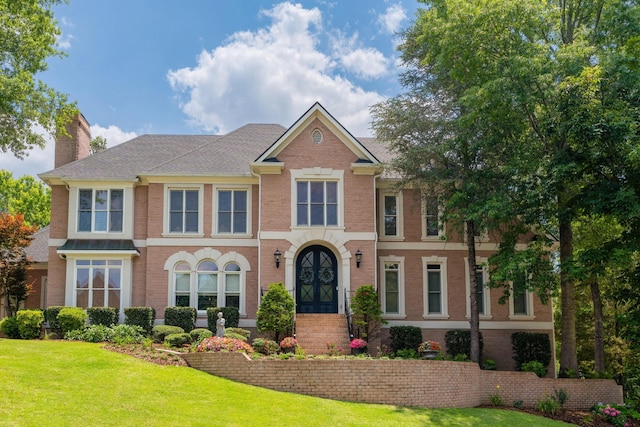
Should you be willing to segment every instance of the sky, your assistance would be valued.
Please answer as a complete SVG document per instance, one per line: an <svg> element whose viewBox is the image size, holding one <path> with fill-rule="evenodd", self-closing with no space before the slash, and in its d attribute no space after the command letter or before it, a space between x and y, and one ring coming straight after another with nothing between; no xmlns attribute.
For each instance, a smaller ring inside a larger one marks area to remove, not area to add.
<svg viewBox="0 0 640 427"><path fill-rule="evenodd" d="M370 106L402 92L398 79L400 68L397 34L412 23L419 5L417 0L366 0L274 2L257 0L229 1L193 0L70 0L53 8L61 33L57 45L67 56L50 58L48 70L38 75L43 82L70 97L91 125L92 137L103 136L110 147L144 134L224 134L248 123L276 123L289 128L317 100L355 136L370 136ZM8 153L0 153L0 169L10 170L15 178L42 173L53 168L54 142L49 140L45 149L34 148L23 161Z"/></svg>

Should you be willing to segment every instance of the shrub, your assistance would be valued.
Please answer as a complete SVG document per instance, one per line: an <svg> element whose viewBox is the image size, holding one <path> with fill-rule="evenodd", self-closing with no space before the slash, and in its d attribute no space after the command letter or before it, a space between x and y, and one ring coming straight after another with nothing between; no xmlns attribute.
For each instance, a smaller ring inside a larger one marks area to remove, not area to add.
<svg viewBox="0 0 640 427"><path fill-rule="evenodd" d="M87 316L86 312L82 308L72 307L65 307L57 314L57 319L60 325L62 333L65 334L70 331L77 330L83 330L86 324Z"/></svg>
<svg viewBox="0 0 640 427"><path fill-rule="evenodd" d="M422 356L415 349L411 348L401 348L403 349L398 349L395 354L396 358L405 359L418 359Z"/></svg>
<svg viewBox="0 0 640 427"><path fill-rule="evenodd" d="M275 341L279 341L280 337L292 334L294 313L294 301L292 296L285 288L282 282L269 284L269 289L263 296L256 315L256 324L259 332L268 332L273 334Z"/></svg>
<svg viewBox="0 0 640 427"><path fill-rule="evenodd" d="M524 363L532 361L537 361L546 367L549 365L551 358L551 346L548 334L542 333L520 332L516 332L511 335L512 347L514 355L513 357L516 363L516 370L522 370L521 367Z"/></svg>
<svg viewBox="0 0 640 427"><path fill-rule="evenodd" d="M180 333L171 334L167 335L163 342L171 347L181 347L191 341L191 337L189 333L184 332Z"/></svg>
<svg viewBox="0 0 640 427"><path fill-rule="evenodd" d="M192 307L166 307L165 312L165 317L164 321L165 325L181 327L184 332L189 332L195 328L195 323L197 315L196 309Z"/></svg>
<svg viewBox="0 0 640 427"><path fill-rule="evenodd" d="M545 376L547 372L547 368L541 363L537 361L533 360L533 361L528 362L521 365L521 371L528 372L534 372L537 376L541 378Z"/></svg>
<svg viewBox="0 0 640 427"><path fill-rule="evenodd" d="M160 343L164 342L166 336L172 334L184 333L185 331L181 328L177 326L161 325L157 325L152 328L152 337L154 341Z"/></svg>
<svg viewBox="0 0 640 427"><path fill-rule="evenodd" d="M353 312L353 320L355 325L360 333L359 335L367 341L375 337L379 330L381 324L386 322L382 317L383 312L380 305L378 295L375 289L372 285L363 285L358 288L355 294L351 299L351 308Z"/></svg>
<svg viewBox="0 0 640 427"><path fill-rule="evenodd" d="M64 336L66 340L83 341L96 343L99 342L106 342L111 341L112 337L112 330L110 327L103 325L91 325L84 329L80 329L69 331Z"/></svg>
<svg viewBox="0 0 640 427"><path fill-rule="evenodd" d="M296 339L292 337L287 337L283 338L279 345L282 350L292 349L296 349L295 348L298 344Z"/></svg>
<svg viewBox="0 0 640 427"><path fill-rule="evenodd" d="M212 336L213 334L210 330L203 328L197 328L190 331L191 342L195 342L199 343L200 342L204 339Z"/></svg>
<svg viewBox="0 0 640 427"><path fill-rule="evenodd" d="M121 345L128 344L134 344L141 343L145 338L145 331L142 327L135 325L130 325L123 324L119 325L115 325L111 327L112 335L111 341Z"/></svg>
<svg viewBox="0 0 640 427"><path fill-rule="evenodd" d="M251 333L252 332L246 329L234 327L230 327L225 329L225 335L227 331L233 333L243 336L245 338L244 341L248 341L250 337Z"/></svg>
<svg viewBox="0 0 640 427"><path fill-rule="evenodd" d="M491 359L486 359L482 364L481 368L484 370L495 370L497 369L497 365L495 361Z"/></svg>
<svg viewBox="0 0 640 427"><path fill-rule="evenodd" d="M402 349L411 349L416 350L422 341L423 340L421 328L414 326L392 326L390 329L390 337L391 341L390 346L392 351L395 352Z"/></svg>
<svg viewBox="0 0 640 427"><path fill-rule="evenodd" d="M24 339L35 339L40 336L41 328L44 321L44 316L41 310L21 310L17 312L16 317L20 336Z"/></svg>
<svg viewBox="0 0 640 427"><path fill-rule="evenodd" d="M44 318L48 325L50 330L58 335L62 335L62 330L59 322L57 318L60 311L66 307L62 306L50 306L44 310Z"/></svg>
<svg viewBox="0 0 640 427"><path fill-rule="evenodd" d="M215 333L216 327L217 313L222 312L225 320L225 324L226 328L234 328L238 327L239 323L239 310L235 307L209 307L207 309L208 329Z"/></svg>
<svg viewBox="0 0 640 427"><path fill-rule="evenodd" d="M550 395L546 395L544 399L537 402L537 407L541 412L555 415L560 409L561 405L554 397Z"/></svg>
<svg viewBox="0 0 640 427"><path fill-rule="evenodd" d="M125 318L124 323L127 325L138 326L142 328L148 336L149 336L154 325L156 313L154 308L150 307L129 307L124 309Z"/></svg>
<svg viewBox="0 0 640 427"><path fill-rule="evenodd" d="M237 340L225 337L220 337L212 336L212 337L204 339L197 347L196 351L201 352L244 352L250 354L254 351L250 345L240 340Z"/></svg>
<svg viewBox="0 0 640 427"><path fill-rule="evenodd" d="M16 339L20 338L20 333L18 323L16 317L6 317L0 321L0 329L8 338L12 339Z"/></svg>
<svg viewBox="0 0 640 427"><path fill-rule="evenodd" d="M247 338L243 335L229 331L225 330L224 335L224 337L226 337L240 340L246 342L248 341Z"/></svg>
<svg viewBox="0 0 640 427"><path fill-rule="evenodd" d="M261 338L257 338L252 341L252 346L254 350L262 354L267 355L275 354L280 351L280 347L279 347L278 343L272 340Z"/></svg>
<svg viewBox="0 0 640 427"><path fill-rule="evenodd" d="M90 307L86 309L86 310L90 325L103 325L109 327L113 325L117 325L119 320L119 309L112 307Z"/></svg>
<svg viewBox="0 0 640 427"><path fill-rule="evenodd" d="M447 349L447 354L453 358L459 354L465 354L470 360L471 354L471 336L469 330L449 330L445 335L445 341ZM482 358L483 348L483 337L481 331L479 334L479 353L480 359Z"/></svg>

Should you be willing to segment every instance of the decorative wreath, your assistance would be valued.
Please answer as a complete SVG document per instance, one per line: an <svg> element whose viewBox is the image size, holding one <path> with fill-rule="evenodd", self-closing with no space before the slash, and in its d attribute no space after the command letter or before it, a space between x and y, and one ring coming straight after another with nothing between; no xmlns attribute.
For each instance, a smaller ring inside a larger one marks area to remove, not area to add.
<svg viewBox="0 0 640 427"><path fill-rule="evenodd" d="M313 270L309 268L303 268L300 272L299 276L300 280L304 283L309 283L313 281L314 275Z"/></svg>
<svg viewBox="0 0 640 427"><path fill-rule="evenodd" d="M333 281L334 275L332 268L325 267L320 270L319 275L321 282L325 284Z"/></svg>

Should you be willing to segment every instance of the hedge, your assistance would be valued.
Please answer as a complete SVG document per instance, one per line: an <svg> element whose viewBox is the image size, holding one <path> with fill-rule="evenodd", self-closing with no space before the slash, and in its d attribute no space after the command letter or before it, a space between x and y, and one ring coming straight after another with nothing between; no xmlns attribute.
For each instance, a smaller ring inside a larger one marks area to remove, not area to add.
<svg viewBox="0 0 640 427"><path fill-rule="evenodd" d="M165 308L165 317L164 321L165 325L181 327L187 333L194 329L197 315L196 309L192 307L180 307L172 306Z"/></svg>
<svg viewBox="0 0 640 427"><path fill-rule="evenodd" d="M551 358L551 348L549 336L545 333L521 332L516 332L511 335L512 348L514 355L513 357L516 363L516 370L521 370L523 364L533 361L539 362L545 367L549 366Z"/></svg>
<svg viewBox="0 0 640 427"><path fill-rule="evenodd" d="M86 325L87 315L85 311L81 308L73 307L65 307L57 314L57 319L61 327L62 333L66 334L67 332L82 329L84 329Z"/></svg>
<svg viewBox="0 0 640 427"><path fill-rule="evenodd" d="M395 353L399 350L408 349L412 349L416 351L423 340L421 328L414 326L392 326L390 329L390 337L391 341L390 346L391 350Z"/></svg>
<svg viewBox="0 0 640 427"><path fill-rule="evenodd" d="M471 358L470 339L470 330L449 330L445 335L446 351L449 356L454 357L460 354L466 355L469 359ZM482 332L479 332L479 354L480 360L482 360L483 348L483 339Z"/></svg>
<svg viewBox="0 0 640 427"><path fill-rule="evenodd" d="M238 327L239 321L239 310L234 307L209 307L207 309L208 329L212 331L215 335L216 329L217 313L222 311L225 321L225 328L234 328Z"/></svg>
<svg viewBox="0 0 640 427"><path fill-rule="evenodd" d="M117 325L119 322L119 309L112 307L90 307L86 309L90 325L101 325L109 327L113 325Z"/></svg>
<svg viewBox="0 0 640 427"><path fill-rule="evenodd" d="M41 327L44 321L44 316L42 310L21 310L17 312L16 316L19 332L22 339L35 339L40 337Z"/></svg>
<svg viewBox="0 0 640 427"><path fill-rule="evenodd" d="M125 318L124 322L126 325L137 326L141 327L145 331L147 335L151 334L151 331L154 325L155 320L156 316L156 310L152 307L129 307L124 309Z"/></svg>

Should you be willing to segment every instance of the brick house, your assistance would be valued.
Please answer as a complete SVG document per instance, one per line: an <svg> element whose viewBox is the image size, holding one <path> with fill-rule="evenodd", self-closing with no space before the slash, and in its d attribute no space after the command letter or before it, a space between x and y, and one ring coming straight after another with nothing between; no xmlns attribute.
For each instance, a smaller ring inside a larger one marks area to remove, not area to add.
<svg viewBox="0 0 640 427"><path fill-rule="evenodd" d="M52 189L52 209L49 247L48 279L45 305L102 306L151 306L156 309L161 324L166 306L184 305L198 308L198 325L206 325L206 307L235 305L241 313L240 327L254 328L260 297L271 282L283 281L296 300L296 335L308 352L326 352L325 340L348 346L344 306L359 286L372 283L378 291L387 323L382 334L383 343L392 325L412 325L422 327L423 337L443 341L448 329L469 329L469 293L467 249L461 237L439 225L437 206L414 190L394 191L394 178L385 173L382 165L390 157L384 146L371 138L355 138L317 102L288 129L276 124L248 124L222 136L145 135L88 157L89 125L81 115L69 126L69 137L58 138L54 170L39 175ZM507 304L498 305L499 291L482 286L480 293L484 357L496 360L500 369L513 369L510 333L522 330L548 333L553 344L552 309L529 292L512 296ZM476 245L480 263L496 249L496 242L490 235ZM481 282L487 283L487 270L476 271ZM318 327L326 333L320 338L311 336Z"/></svg>

